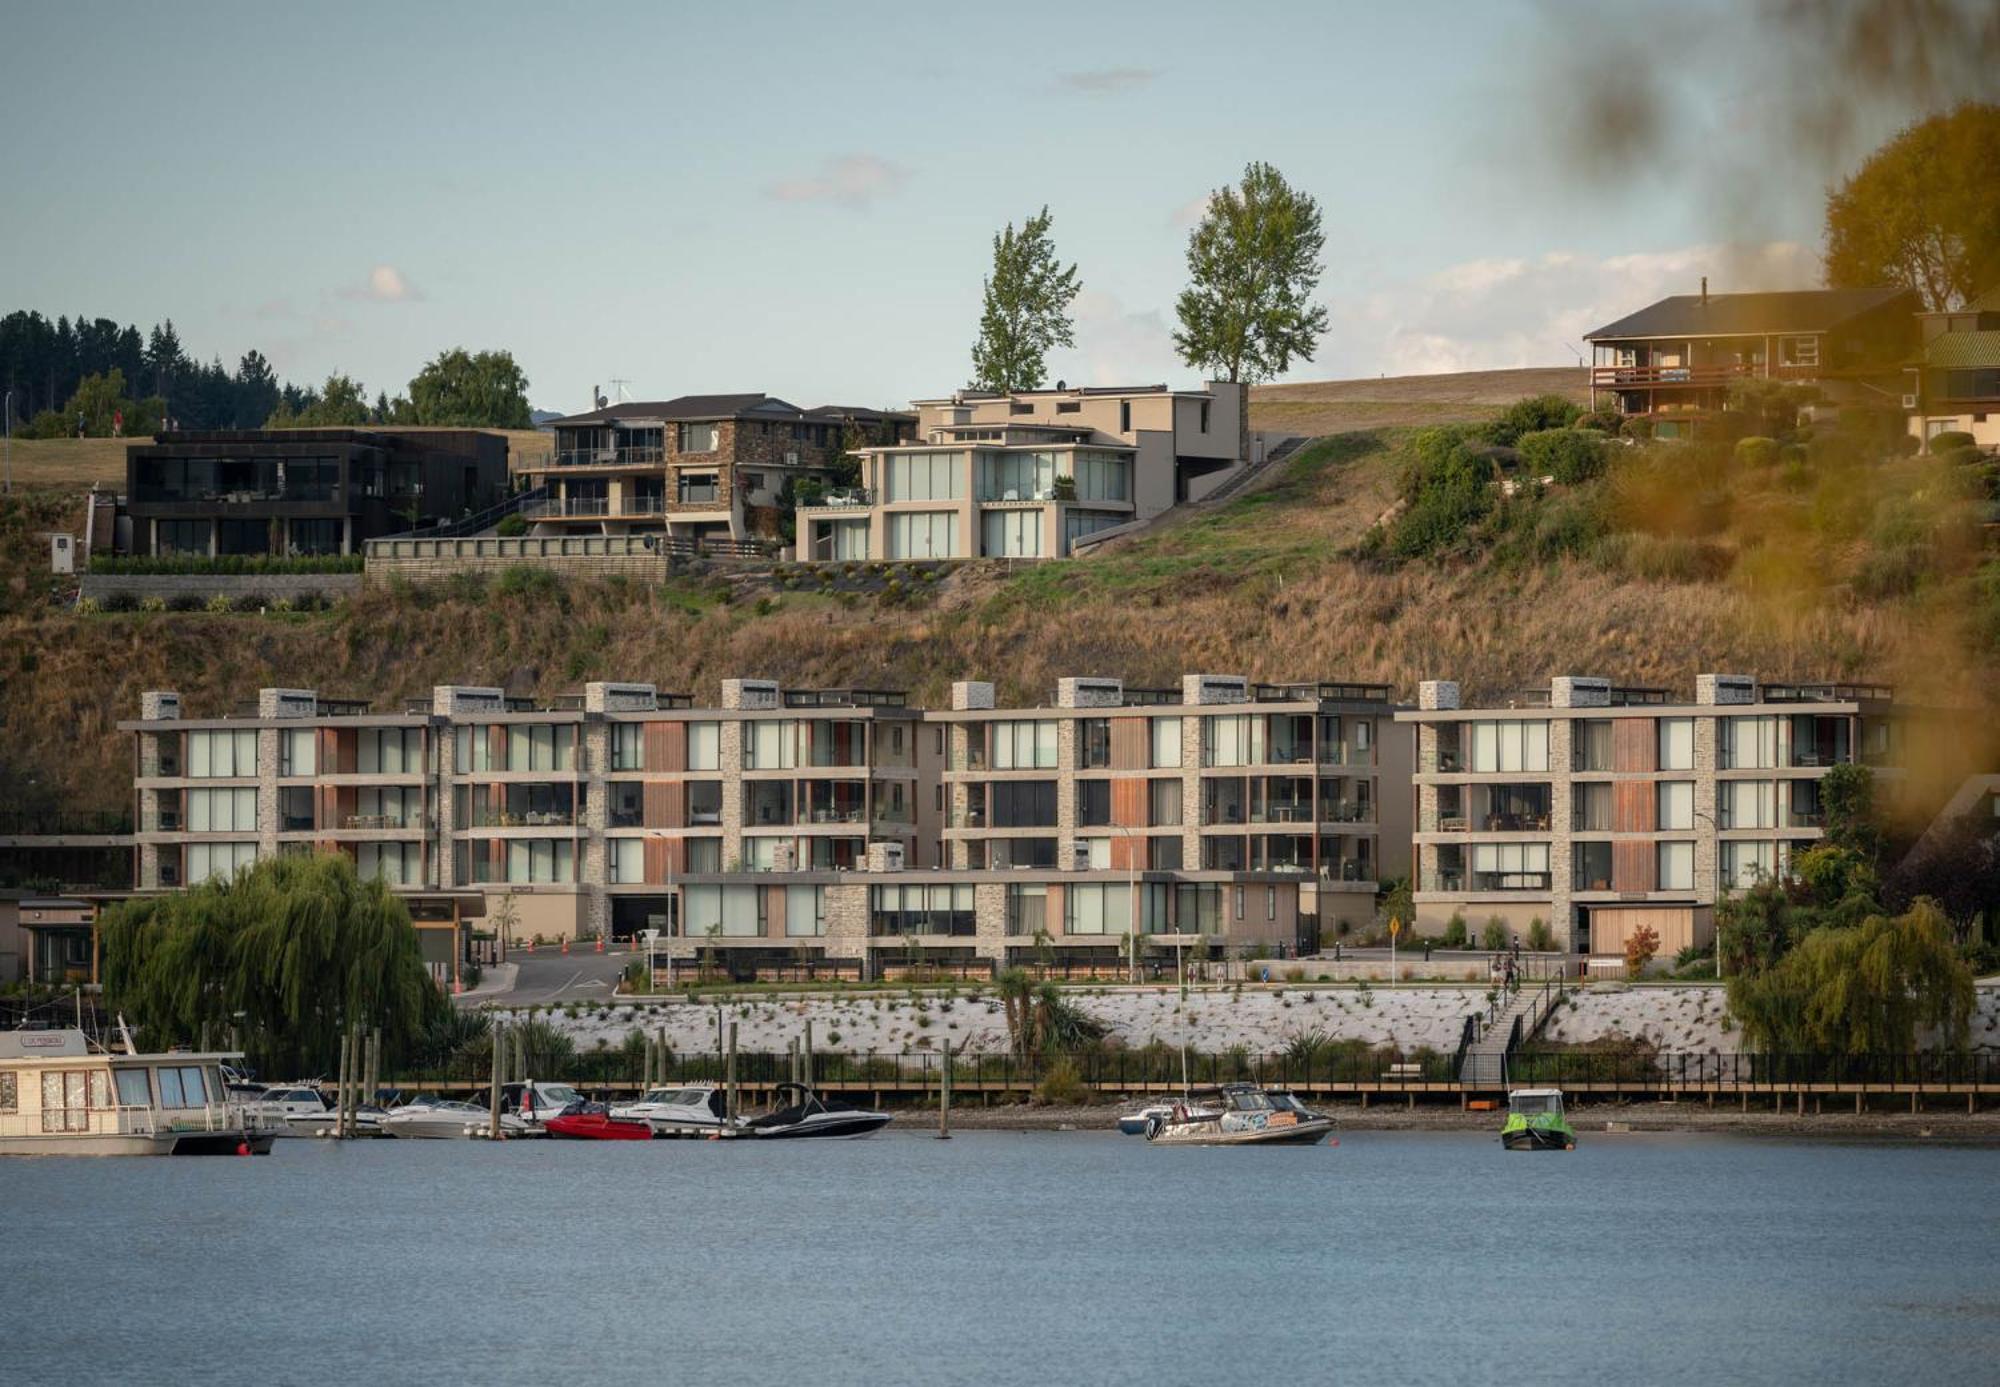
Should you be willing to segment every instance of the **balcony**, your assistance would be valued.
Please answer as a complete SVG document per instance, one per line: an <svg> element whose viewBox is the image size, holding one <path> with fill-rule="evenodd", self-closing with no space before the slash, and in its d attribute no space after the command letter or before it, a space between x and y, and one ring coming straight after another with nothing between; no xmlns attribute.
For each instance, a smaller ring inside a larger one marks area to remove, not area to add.
<svg viewBox="0 0 2000 1387"><path fill-rule="evenodd" d="M555 468L640 466L659 465L665 462L666 454L663 446L643 447L614 447L564 450L553 453L549 459L549 465Z"/></svg>
<svg viewBox="0 0 2000 1387"><path fill-rule="evenodd" d="M826 492L816 501L800 508L808 510L835 510L852 509L870 506L875 502L875 493L865 488L848 488Z"/></svg>
<svg viewBox="0 0 2000 1387"><path fill-rule="evenodd" d="M416 815L366 814L346 815L341 821L340 827L349 830L381 831L414 829L422 826Z"/></svg>
<svg viewBox="0 0 2000 1387"><path fill-rule="evenodd" d="M602 518L611 514L609 498L551 498L528 503L521 507L520 514L527 520L549 518Z"/></svg>
<svg viewBox="0 0 2000 1387"><path fill-rule="evenodd" d="M473 814L471 827L484 829L491 828L507 829L543 827L568 827L576 825L576 817L573 811L553 810L517 812L480 810Z"/></svg>

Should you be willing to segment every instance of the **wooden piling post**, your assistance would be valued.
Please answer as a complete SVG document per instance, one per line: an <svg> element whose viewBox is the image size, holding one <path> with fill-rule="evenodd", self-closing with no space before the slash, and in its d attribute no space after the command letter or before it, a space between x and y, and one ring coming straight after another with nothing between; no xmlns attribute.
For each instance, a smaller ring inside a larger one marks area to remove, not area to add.
<svg viewBox="0 0 2000 1387"><path fill-rule="evenodd" d="M335 1120L332 1133L337 1140L345 1137L345 1106L350 1084L349 1063L350 1059L349 1040L352 1032L344 1029L341 1036L337 1071L338 1075L335 1099Z"/></svg>
<svg viewBox="0 0 2000 1387"><path fill-rule="evenodd" d="M500 1134L500 1114L502 1077L507 1040L506 1026L496 1020L491 1029L491 1052L488 1138L497 1140Z"/></svg>
<svg viewBox="0 0 2000 1387"><path fill-rule="evenodd" d="M737 1052L738 1024L732 1021L728 1027L725 1060L726 1113L732 1125L738 1117L738 1093L736 1060Z"/></svg>
<svg viewBox="0 0 2000 1387"><path fill-rule="evenodd" d="M371 1029L369 1062L367 1066L367 1081L361 1097L364 1102L375 1102L380 1089L382 1054L382 1029L377 1026Z"/></svg>
<svg viewBox="0 0 2000 1387"><path fill-rule="evenodd" d="M803 1038L804 1083L809 1087L816 1087L815 1065L813 1059L813 1027L811 1019L804 1021Z"/></svg>

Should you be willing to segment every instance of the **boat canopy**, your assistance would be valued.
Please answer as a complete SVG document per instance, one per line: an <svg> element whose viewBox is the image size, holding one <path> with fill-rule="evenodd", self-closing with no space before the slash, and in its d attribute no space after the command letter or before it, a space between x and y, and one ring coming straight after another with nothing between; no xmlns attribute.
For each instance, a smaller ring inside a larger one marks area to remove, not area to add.
<svg viewBox="0 0 2000 1387"><path fill-rule="evenodd" d="M1563 1095L1560 1089L1526 1089L1512 1092L1509 1096L1510 1112L1526 1116L1532 1116L1544 1114L1560 1114L1563 1110Z"/></svg>

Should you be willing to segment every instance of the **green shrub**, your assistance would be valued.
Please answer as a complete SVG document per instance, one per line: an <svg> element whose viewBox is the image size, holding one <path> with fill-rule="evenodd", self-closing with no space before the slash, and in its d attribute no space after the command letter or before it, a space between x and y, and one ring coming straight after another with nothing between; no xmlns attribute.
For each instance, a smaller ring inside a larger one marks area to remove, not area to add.
<svg viewBox="0 0 2000 1387"><path fill-rule="evenodd" d="M141 598L139 606L141 611L149 613L164 613L167 609L167 601L162 595L150 594Z"/></svg>
<svg viewBox="0 0 2000 1387"><path fill-rule="evenodd" d="M1538 952L1545 952L1554 948L1553 934L1547 922L1538 915L1531 919L1526 936L1527 947Z"/></svg>
<svg viewBox="0 0 2000 1387"><path fill-rule="evenodd" d="M222 614L227 613L232 610L232 602L230 597L223 593L216 593L209 598L205 605L206 610L211 613Z"/></svg>
<svg viewBox="0 0 2000 1387"><path fill-rule="evenodd" d="M1553 428L1520 435L1517 446L1525 468L1533 477L1550 476L1558 483L1572 485L1601 475L1606 465L1605 444L1595 431L1569 428Z"/></svg>
<svg viewBox="0 0 2000 1387"><path fill-rule="evenodd" d="M101 604L103 611L120 613L136 611L139 605L137 597L130 592L118 591L105 595Z"/></svg>
<svg viewBox="0 0 2000 1387"><path fill-rule="evenodd" d="M1481 429L1480 433L1487 441L1513 447L1523 436L1540 431L1569 428L1583 412L1580 406L1561 396L1546 394L1519 400L1509 407L1495 420Z"/></svg>
<svg viewBox="0 0 2000 1387"><path fill-rule="evenodd" d="M554 574L546 570L525 565L515 565L504 570L499 576L496 586L497 592L504 596L549 597L557 594L560 585Z"/></svg>
<svg viewBox="0 0 2000 1387"><path fill-rule="evenodd" d="M1931 436L1928 442L1928 449L1932 454L1940 455L1957 449L1975 447L1976 441L1972 433L1964 431L1952 430L1941 432Z"/></svg>
<svg viewBox="0 0 2000 1387"><path fill-rule="evenodd" d="M266 598L262 593L248 592L235 596L232 600L232 610L242 613L254 613L260 611L266 604Z"/></svg>
<svg viewBox="0 0 2000 1387"><path fill-rule="evenodd" d="M1510 940L1510 933L1504 920L1499 915L1491 915L1482 930L1480 938L1481 947L1489 951L1498 951L1507 948Z"/></svg>
<svg viewBox="0 0 2000 1387"><path fill-rule="evenodd" d="M1733 452L1734 458L1738 465L1750 468L1766 468L1774 465L1780 458L1780 446L1775 439L1761 436L1749 436L1737 440Z"/></svg>
<svg viewBox="0 0 2000 1387"><path fill-rule="evenodd" d="M1573 426L1580 429L1591 429L1614 437L1619 433L1623 422L1623 416L1614 410L1597 410L1584 413L1578 417Z"/></svg>
<svg viewBox="0 0 2000 1387"><path fill-rule="evenodd" d="M1440 942L1443 947L1456 949L1465 947L1468 941L1468 925L1463 913L1455 910L1448 921Z"/></svg>
<svg viewBox="0 0 2000 1387"><path fill-rule="evenodd" d="M1632 416L1624 419L1620 427L1621 436L1642 441L1651 439L1655 433L1653 420L1645 416Z"/></svg>
<svg viewBox="0 0 2000 1387"><path fill-rule="evenodd" d="M302 555L284 556L262 555L92 555L89 570L92 574L188 576L219 575L290 575L356 573L363 571L364 555Z"/></svg>
<svg viewBox="0 0 2000 1387"><path fill-rule="evenodd" d="M526 534L529 528L527 519L516 511L503 517L495 527L495 534L502 537L516 537Z"/></svg>

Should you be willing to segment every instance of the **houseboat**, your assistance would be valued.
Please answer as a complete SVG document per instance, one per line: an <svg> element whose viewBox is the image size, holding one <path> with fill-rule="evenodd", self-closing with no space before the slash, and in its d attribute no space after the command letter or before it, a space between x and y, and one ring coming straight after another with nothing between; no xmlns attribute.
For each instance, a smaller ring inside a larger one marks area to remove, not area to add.
<svg viewBox="0 0 2000 1387"><path fill-rule="evenodd" d="M152 1155L269 1154L275 1130L228 1093L221 1069L242 1056L234 1052L136 1053L127 1038L122 1054L92 1044L81 1030L20 1030L0 1033L0 1155Z"/></svg>

